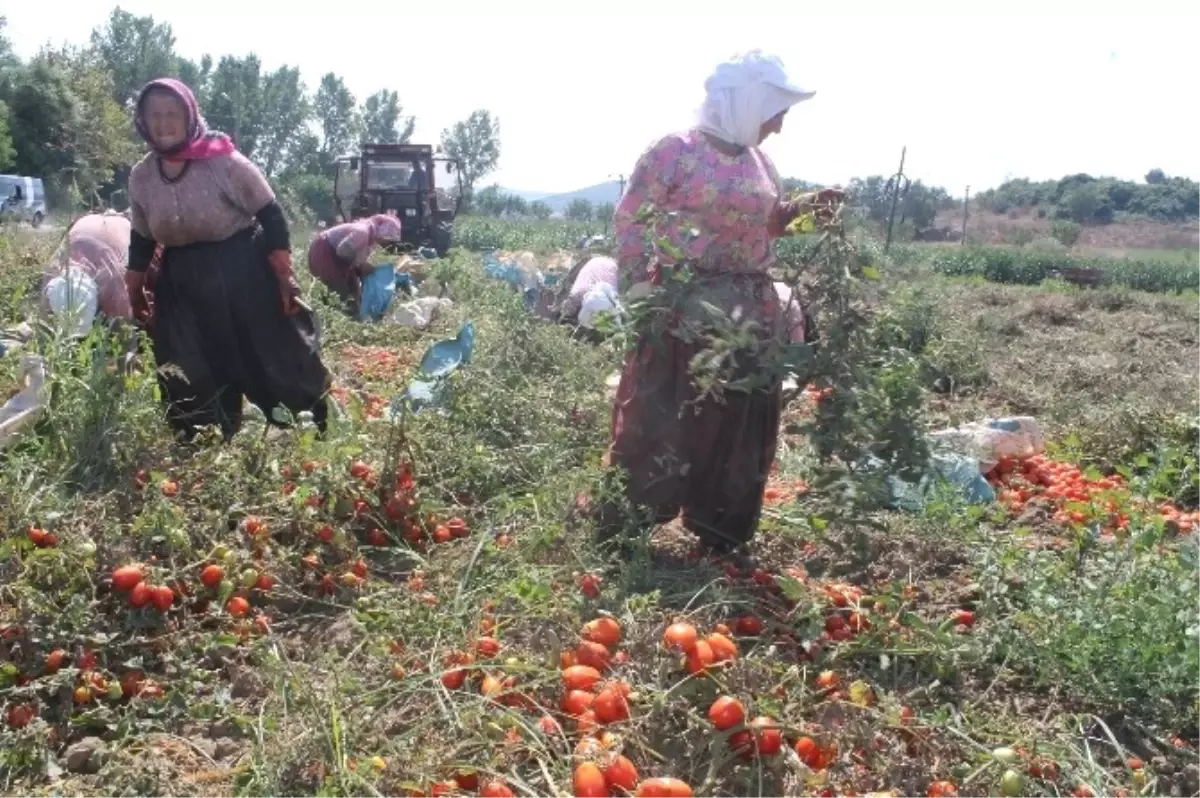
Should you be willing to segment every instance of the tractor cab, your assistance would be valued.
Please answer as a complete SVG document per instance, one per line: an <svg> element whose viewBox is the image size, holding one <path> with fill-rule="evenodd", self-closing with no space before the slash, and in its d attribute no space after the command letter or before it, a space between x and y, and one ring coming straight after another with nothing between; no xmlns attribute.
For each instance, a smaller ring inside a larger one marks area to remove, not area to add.
<svg viewBox="0 0 1200 798"><path fill-rule="evenodd" d="M384 213L395 214L401 221L403 241L392 248L401 251L411 251L421 247L433 247L441 257L450 247L454 219L461 205L463 195L460 168L455 159L436 156L431 145L391 144L364 144L359 156L339 159L335 179L335 204L343 222Z"/></svg>

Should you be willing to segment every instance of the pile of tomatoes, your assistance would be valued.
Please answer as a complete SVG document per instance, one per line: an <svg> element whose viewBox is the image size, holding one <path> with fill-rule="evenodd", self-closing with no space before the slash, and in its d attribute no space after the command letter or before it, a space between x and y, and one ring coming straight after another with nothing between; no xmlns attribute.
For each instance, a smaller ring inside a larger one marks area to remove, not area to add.
<svg viewBox="0 0 1200 798"><path fill-rule="evenodd" d="M1020 514L1030 503L1037 502L1054 510L1053 521L1065 525L1099 524L1106 532L1121 532L1128 529L1131 509L1148 510L1147 504L1132 497L1124 479L1120 474L1096 478L1090 477L1073 464L1053 460L1043 455L1024 458L1001 457L992 471L987 474L988 481L997 490L998 500L1011 512ZM1200 528L1200 511L1186 512L1166 503L1157 508L1157 513L1184 533Z"/></svg>

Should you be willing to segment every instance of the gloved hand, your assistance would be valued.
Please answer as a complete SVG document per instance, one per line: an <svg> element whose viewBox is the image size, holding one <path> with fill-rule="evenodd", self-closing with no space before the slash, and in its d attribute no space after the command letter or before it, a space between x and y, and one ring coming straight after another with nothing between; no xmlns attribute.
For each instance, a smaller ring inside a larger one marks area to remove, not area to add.
<svg viewBox="0 0 1200 798"><path fill-rule="evenodd" d="M626 297L630 299L640 299L650 296L653 292L655 287L651 281L644 281L633 284L627 292Z"/></svg>
<svg viewBox="0 0 1200 798"><path fill-rule="evenodd" d="M840 189L830 188L800 195L793 203L785 203L796 207L791 219L803 213L812 212L818 219L823 221L831 218L836 210L843 202L846 194Z"/></svg>
<svg viewBox="0 0 1200 798"><path fill-rule="evenodd" d="M280 249L268 253L267 259L279 285L280 296L285 315L295 315L300 309L299 299L300 291L293 268L291 253L289 250Z"/></svg>
<svg viewBox="0 0 1200 798"><path fill-rule="evenodd" d="M153 319L148 297L144 289L146 277L145 272L126 269L124 273L124 280L134 320L148 326L152 325Z"/></svg>

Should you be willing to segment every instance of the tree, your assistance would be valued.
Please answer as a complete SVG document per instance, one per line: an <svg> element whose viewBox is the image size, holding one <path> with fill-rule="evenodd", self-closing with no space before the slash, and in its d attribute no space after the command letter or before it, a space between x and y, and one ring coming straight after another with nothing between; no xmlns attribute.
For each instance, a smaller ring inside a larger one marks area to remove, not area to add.
<svg viewBox="0 0 1200 798"><path fill-rule="evenodd" d="M123 167L130 167L138 159L141 149L130 133L129 113L114 100L112 77L92 50L66 53L65 64L72 92L78 100L79 124L72 130L75 170L73 177L75 184L87 199L97 195L102 187L111 182L115 171Z"/></svg>
<svg viewBox="0 0 1200 798"><path fill-rule="evenodd" d="M544 220L550 218L553 212L551 207L546 203L540 200L536 200L529 204L529 212L535 219Z"/></svg>
<svg viewBox="0 0 1200 798"><path fill-rule="evenodd" d="M594 213L594 218L598 221L610 222L615 213L615 204L611 202L606 202L596 206Z"/></svg>
<svg viewBox="0 0 1200 798"><path fill-rule="evenodd" d="M188 59L178 58L174 76L191 88L203 112L205 111L209 97L209 83L212 75L213 61L211 55L205 54L198 63Z"/></svg>
<svg viewBox="0 0 1200 798"><path fill-rule="evenodd" d="M15 151L14 169L21 174L34 175L51 175L73 169L75 156L74 133L81 126L83 118L79 100L72 90L67 71L47 58L37 58L28 65L15 70L11 80L6 82L7 96L3 98L8 106L12 144Z"/></svg>
<svg viewBox="0 0 1200 798"><path fill-rule="evenodd" d="M568 219L580 221L590 221L593 217L594 210L591 202L583 198L575 198L567 207L564 214Z"/></svg>
<svg viewBox="0 0 1200 798"><path fill-rule="evenodd" d="M496 169L500 155L500 131L498 119L493 119L489 111L483 109L472 112L466 120L455 123L451 129L443 130L441 137L441 148L447 156L458 160L461 165L461 174L464 191L470 196L478 180Z"/></svg>
<svg viewBox="0 0 1200 798"><path fill-rule="evenodd" d="M262 90L264 121L257 160L267 176L272 176L285 167L305 132L305 126L313 114L298 68L282 66L264 78Z"/></svg>
<svg viewBox="0 0 1200 798"><path fill-rule="evenodd" d="M8 111L7 105L0 100L0 170L7 169L11 166L14 161L16 154L13 144L9 126Z"/></svg>
<svg viewBox="0 0 1200 798"><path fill-rule="evenodd" d="M254 156L264 130L266 118L261 77L261 63L256 55L252 54L242 58L223 55L212 74L207 93L207 107L204 111L207 121L213 128L228 133L240 151L249 158Z"/></svg>
<svg viewBox="0 0 1200 798"><path fill-rule="evenodd" d="M498 216L504 211L504 201L498 185L491 185L472 195L471 208L477 215Z"/></svg>
<svg viewBox="0 0 1200 798"><path fill-rule="evenodd" d="M124 108L136 97L141 87L151 80L163 76L177 74L177 60L174 50L175 40L171 26L167 23L155 23L153 16L137 16L118 7L112 11L105 26L93 30L90 41L104 68L112 75L112 98Z"/></svg>
<svg viewBox="0 0 1200 798"><path fill-rule="evenodd" d="M399 101L397 92L384 89L370 96L365 102L361 113L362 123L362 143L407 143L412 136L415 126L415 117L411 116L404 120L401 128L401 117L403 109Z"/></svg>
<svg viewBox="0 0 1200 798"><path fill-rule="evenodd" d="M1163 170L1159 168L1153 168L1144 176L1145 183L1152 185L1157 185L1166 184L1168 179Z"/></svg>
<svg viewBox="0 0 1200 798"><path fill-rule="evenodd" d="M13 50L11 43L5 31L7 27L7 18L0 14L0 69L18 66L19 60Z"/></svg>
<svg viewBox="0 0 1200 798"><path fill-rule="evenodd" d="M1068 218L1080 224L1105 223L1112 220L1113 209L1107 195L1096 182L1078 183L1063 193L1058 212L1059 218Z"/></svg>
<svg viewBox="0 0 1200 798"><path fill-rule="evenodd" d="M298 131L289 149L286 165L281 176L284 180L291 180L303 175L313 175L320 174L325 166L320 137L311 131L306 129Z"/></svg>
<svg viewBox="0 0 1200 798"><path fill-rule="evenodd" d="M323 76L315 96L314 108L321 131L321 143L322 167L327 166L339 157L348 154L355 140L358 123L355 99L340 77L331 72Z"/></svg>

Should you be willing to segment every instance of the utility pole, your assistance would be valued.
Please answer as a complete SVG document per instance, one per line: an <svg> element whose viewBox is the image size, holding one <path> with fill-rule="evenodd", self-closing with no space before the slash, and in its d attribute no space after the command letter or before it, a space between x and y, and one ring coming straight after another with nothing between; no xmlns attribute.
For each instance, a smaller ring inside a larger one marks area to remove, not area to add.
<svg viewBox="0 0 1200 798"><path fill-rule="evenodd" d="M902 193L907 194L910 182L903 172L906 155L906 144L902 149L902 151L898 172L890 178L887 185L892 191L892 200L888 220L884 252L887 252L891 244L893 232L893 225L898 201Z"/></svg>
<svg viewBox="0 0 1200 798"><path fill-rule="evenodd" d="M618 180L619 188L619 193L617 199L618 204L623 197L625 192L626 179L623 173L615 176ZM610 219L606 218L604 221L604 235L608 236ZM610 180L614 176L610 174L609 176Z"/></svg>
<svg viewBox="0 0 1200 798"><path fill-rule="evenodd" d="M968 184L965 190L964 196L961 244L965 246L966 242L966 236L969 207L969 194L970 188Z"/></svg>

